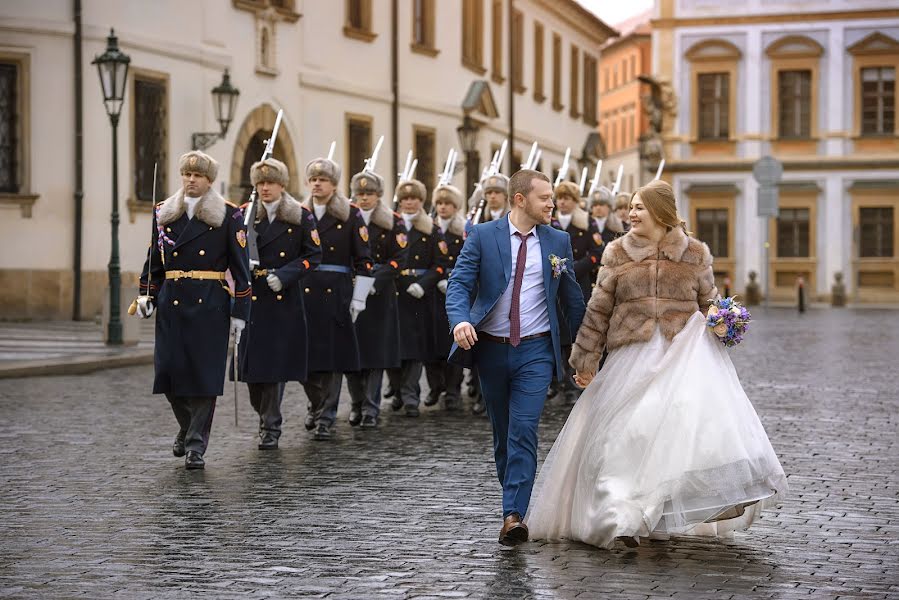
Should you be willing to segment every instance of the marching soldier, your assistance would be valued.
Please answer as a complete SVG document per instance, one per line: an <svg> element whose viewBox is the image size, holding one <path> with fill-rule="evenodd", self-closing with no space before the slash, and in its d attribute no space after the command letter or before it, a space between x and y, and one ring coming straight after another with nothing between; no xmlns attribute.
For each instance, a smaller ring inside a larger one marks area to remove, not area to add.
<svg viewBox="0 0 899 600"><path fill-rule="evenodd" d="M445 243L449 250L444 277L436 284L441 294L434 294L434 328L436 355L437 360L426 363L425 368L430 390L428 397L425 401L425 406L432 406L438 403L440 395L445 392L445 406L447 410L455 410L461 407L461 387L463 376L463 368L459 365L447 363L447 359L453 340L446 313L445 298L448 277L464 243L465 235L465 221L459 213L462 207L462 192L451 184L436 187L432 195L432 201L435 205L437 216L436 222Z"/></svg>
<svg viewBox="0 0 899 600"><path fill-rule="evenodd" d="M353 275L369 276L371 268L368 231L360 211L336 190L340 176L340 168L333 160L318 158L308 163L305 172L311 196L302 205L314 214L322 249L322 262L315 271L309 274L304 283L304 300L309 336L309 373L304 386L309 401L306 428L314 431L314 440L329 440L332 436L331 428L335 422L343 373L360 370L359 350L350 308L357 310L353 296Z"/></svg>
<svg viewBox="0 0 899 600"><path fill-rule="evenodd" d="M485 208L480 221L481 223L498 220L507 216L511 209L508 198L508 190L509 178L500 172L484 177L480 183L482 192L486 198ZM486 413L486 406L480 391L480 383L476 368L472 368L469 373L468 390L469 394L473 399L472 412L477 415ZM469 222L466 226L466 233L471 225Z"/></svg>
<svg viewBox="0 0 899 600"><path fill-rule="evenodd" d="M423 363L436 359L436 352L433 331L427 324L433 323L433 306L437 283L445 273L445 262L449 252L448 246L434 226L432 218L422 209L427 194L424 184L416 179L398 182L397 193L401 214L408 232L407 261L397 282L400 329L400 344L401 368L388 371L392 387L396 392L392 401L392 408L396 410L405 409L405 416L419 417L420 391L420 380Z"/></svg>
<svg viewBox="0 0 899 600"><path fill-rule="evenodd" d="M360 372L347 373L347 381L352 403L349 421L351 425L374 429L378 424L384 369L397 369L401 366L400 351L400 339L396 280L407 259L407 231L402 217L388 208L381 200L384 189L383 178L373 172L359 172L352 178L351 189L367 227L371 255L374 262L372 272L375 282L363 312L356 318L355 327L360 350Z"/></svg>
<svg viewBox="0 0 899 600"><path fill-rule="evenodd" d="M604 244L601 235L585 210L580 207L580 191L576 183L564 181L555 187L554 193L557 209L556 217L552 222L553 226L567 232L570 238L574 262L571 266L584 295L585 301L589 300L592 291L593 279L592 275L600 263ZM580 391L574 384L572 371L567 361L576 332L570 332L565 325L565 319L560 319L561 329L561 339L565 377L561 385L569 402L576 400ZM554 396L558 389L558 382L553 381L549 395Z"/></svg>
<svg viewBox="0 0 899 600"><path fill-rule="evenodd" d="M286 381L304 382L307 377L307 330L301 281L321 263L322 253L313 215L284 190L289 182L288 168L280 161L270 158L251 166L251 181L261 202L258 206L254 226L256 231L260 265L253 272L252 298L253 309L248 328L242 336L238 354L239 360L238 378L247 383L251 404L259 416L259 450L277 449L282 425L281 405Z"/></svg>
<svg viewBox="0 0 899 600"><path fill-rule="evenodd" d="M154 356L155 374L153 393L165 393L179 425L172 451L176 457L185 456L186 469L203 469L216 400L223 392L230 331L238 341L250 313L251 294L246 231L241 210L228 202L211 187L218 170L216 161L202 152L192 150L179 159L182 187L175 194L155 207L153 219L155 224L149 255L140 279L140 296L134 305L141 318L147 318L158 307ZM233 302L226 278L229 269L235 286Z"/></svg>
<svg viewBox="0 0 899 600"><path fill-rule="evenodd" d="M604 186L600 186L597 190L593 192L592 197L588 199L592 222L597 230L600 234L603 241L603 247L625 232L620 219L613 211L612 195L610 190Z"/></svg>
<svg viewBox="0 0 899 600"><path fill-rule="evenodd" d="M615 213L622 225L625 232L629 231L630 225L628 215L630 208L630 204L631 194L624 192L620 192L615 197Z"/></svg>

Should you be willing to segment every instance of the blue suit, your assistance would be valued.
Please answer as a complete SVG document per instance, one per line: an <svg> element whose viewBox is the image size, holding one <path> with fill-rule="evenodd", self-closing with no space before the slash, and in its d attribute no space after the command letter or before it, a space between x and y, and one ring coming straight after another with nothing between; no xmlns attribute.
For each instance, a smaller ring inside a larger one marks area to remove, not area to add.
<svg viewBox="0 0 899 600"><path fill-rule="evenodd" d="M448 361L468 367L477 366L482 389L493 428L497 473L503 488L503 516L517 513L523 517L526 513L536 472L537 427L548 387L554 372L561 380L564 372L561 351L559 313L555 308L558 302L572 332L577 332L585 312L583 293L573 273L573 256L569 235L546 225L537 225L543 268L543 275L551 336L525 340L516 347L482 339L468 352L453 344ZM473 226L449 279L446 297L446 310L451 331L461 322L469 322L477 329L511 283L511 241L508 218ZM558 277L553 276L549 258L551 254L567 258L567 269Z"/></svg>

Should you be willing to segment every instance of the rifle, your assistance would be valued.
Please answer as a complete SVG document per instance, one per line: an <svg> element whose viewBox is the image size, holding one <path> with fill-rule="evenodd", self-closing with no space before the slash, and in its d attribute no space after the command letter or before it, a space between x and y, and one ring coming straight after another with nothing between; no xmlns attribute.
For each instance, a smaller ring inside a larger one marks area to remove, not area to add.
<svg viewBox="0 0 899 600"><path fill-rule="evenodd" d="M665 159L663 158L660 163L655 176L653 180L659 180L663 171L665 164Z"/></svg>
<svg viewBox="0 0 899 600"><path fill-rule="evenodd" d="M587 166L583 167L579 187L579 192L582 197L584 196L585 187L588 169Z"/></svg>
<svg viewBox="0 0 899 600"><path fill-rule="evenodd" d="M504 140L499 150L495 153L491 162L481 179L476 186L475 193L482 188L482 181L487 177L499 173L505 153L507 149L507 140ZM473 216L470 220L473 225L477 225L480 221L483 215L484 210L486 207L486 195L482 194L482 196L475 211ZM532 146L532 153L536 146L536 141Z"/></svg>
<svg viewBox="0 0 899 600"><path fill-rule="evenodd" d="M599 186L600 176L603 161L600 158L597 162L596 168L587 197L590 198Z"/></svg>
<svg viewBox="0 0 899 600"><path fill-rule="evenodd" d="M251 271L260 265L258 252L257 239L257 235L255 229L255 220L257 209L257 191L255 185L250 195L249 204L245 217L244 223L247 228L247 240L249 256L249 265ZM283 114L283 109L278 111L271 137L267 140L261 159L263 161L271 157L273 153L275 143L280 126ZM332 153L335 144L332 141Z"/></svg>
<svg viewBox="0 0 899 600"><path fill-rule="evenodd" d="M619 165L617 173L616 180L611 191L614 200L615 195L619 192L622 178L623 174L623 165Z"/></svg>
<svg viewBox="0 0 899 600"><path fill-rule="evenodd" d="M408 179L414 171L413 162L413 155L412 150L409 150L403 171L401 173L397 173L398 181L404 181ZM392 206L393 204L393 211L396 212L398 208L398 196L395 188ZM417 166L417 161L415 163Z"/></svg>
<svg viewBox="0 0 899 600"><path fill-rule="evenodd" d="M554 188L563 181L567 178L571 150L569 146L566 150L562 165L558 173L555 181L552 188Z"/></svg>
<svg viewBox="0 0 899 600"><path fill-rule="evenodd" d="M458 154L453 147L449 151L445 164L444 169L439 178L437 183L437 187L451 184L458 156ZM436 203L432 204L430 213L432 218L436 215Z"/></svg>
<svg viewBox="0 0 899 600"><path fill-rule="evenodd" d="M365 166L362 171L364 172L374 173L377 161L378 155L384 140L383 134L379 139L371 156L371 157L365 160ZM334 143L332 141L332 149Z"/></svg>

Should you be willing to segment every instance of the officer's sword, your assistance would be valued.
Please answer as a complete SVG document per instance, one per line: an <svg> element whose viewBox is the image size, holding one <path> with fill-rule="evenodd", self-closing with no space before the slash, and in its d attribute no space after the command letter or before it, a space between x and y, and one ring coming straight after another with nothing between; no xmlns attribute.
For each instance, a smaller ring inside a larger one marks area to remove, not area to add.
<svg viewBox="0 0 899 600"><path fill-rule="evenodd" d="M145 297L150 298L150 289L152 274L152 264L153 242L154 226L153 219L151 216L151 232L150 245L148 255L148 264L146 290ZM152 197L153 210L155 211L156 194L157 186L157 171L158 163L154 162ZM141 296L140 291L140 282L138 282L138 290L139 294L138 299L134 300L127 310L127 315L133 315L137 312L138 302Z"/></svg>
<svg viewBox="0 0 899 600"><path fill-rule="evenodd" d="M233 366L232 366L234 385L234 420L235 428L239 427L238 420L238 356L239 336L235 335L233 358Z"/></svg>

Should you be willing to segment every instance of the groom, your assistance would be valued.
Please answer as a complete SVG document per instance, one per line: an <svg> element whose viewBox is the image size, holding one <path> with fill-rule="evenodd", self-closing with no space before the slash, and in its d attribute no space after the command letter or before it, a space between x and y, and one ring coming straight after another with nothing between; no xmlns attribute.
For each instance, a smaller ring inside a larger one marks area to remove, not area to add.
<svg viewBox="0 0 899 600"><path fill-rule="evenodd" d="M561 303L572 333L578 330L585 312L583 294L573 272L573 258L569 235L549 226L554 205L552 186L547 176L535 170L520 170L510 178L509 189L512 209L508 217L475 226L470 232L451 274L446 295L446 311L455 342L450 352L449 361L469 367L476 365L494 434L494 453L498 476L503 489L503 525L499 538L499 543L512 546L527 541L529 532L522 520L527 511L536 471L537 427L548 388L554 373L561 379L564 371L561 357L557 301Z"/></svg>

